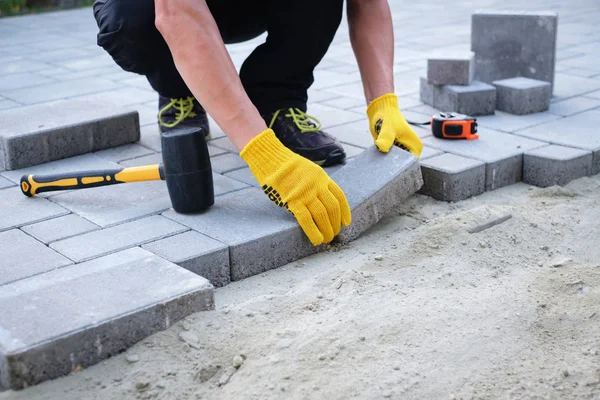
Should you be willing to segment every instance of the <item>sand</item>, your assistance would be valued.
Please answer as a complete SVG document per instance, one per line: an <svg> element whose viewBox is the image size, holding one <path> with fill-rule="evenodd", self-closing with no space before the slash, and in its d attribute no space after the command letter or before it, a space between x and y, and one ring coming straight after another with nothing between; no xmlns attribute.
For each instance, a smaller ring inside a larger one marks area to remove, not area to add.
<svg viewBox="0 0 600 400"><path fill-rule="evenodd" d="M521 183L452 205L416 195L356 242L216 290L217 310L198 313L141 342L124 353L85 370L22 391L0 393L0 400L40 399L432 399L600 399L600 176L578 180L563 188L536 189ZM486 215L511 214L511 218L480 232L469 233L468 228Z"/></svg>

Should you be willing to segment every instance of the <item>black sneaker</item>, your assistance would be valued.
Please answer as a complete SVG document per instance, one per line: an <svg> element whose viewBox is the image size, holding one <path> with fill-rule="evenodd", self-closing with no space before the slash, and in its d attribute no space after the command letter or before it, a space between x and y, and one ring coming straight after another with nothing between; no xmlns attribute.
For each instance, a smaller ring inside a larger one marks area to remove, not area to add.
<svg viewBox="0 0 600 400"><path fill-rule="evenodd" d="M272 114L262 115L268 125L275 133L278 138L287 148L319 165L324 167L344 162L346 155L344 149L337 139L325 132L320 130L321 124L317 119L296 108L279 109Z"/></svg>
<svg viewBox="0 0 600 400"><path fill-rule="evenodd" d="M158 121L161 134L177 127L199 127L204 130L206 140L210 140L210 134L208 117L204 109L194 97L170 98L159 96L159 106Z"/></svg>

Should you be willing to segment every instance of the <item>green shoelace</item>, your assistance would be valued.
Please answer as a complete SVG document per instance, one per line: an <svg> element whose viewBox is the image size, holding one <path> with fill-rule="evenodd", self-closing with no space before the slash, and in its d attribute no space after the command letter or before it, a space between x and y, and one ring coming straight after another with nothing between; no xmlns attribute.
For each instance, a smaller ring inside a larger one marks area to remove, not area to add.
<svg viewBox="0 0 600 400"><path fill-rule="evenodd" d="M303 133L310 132L315 132L321 129L321 124L319 120L314 117L309 115L305 113L301 110L296 108L287 108L288 113L284 116L292 119L295 124ZM275 112L269 125L271 129L276 119L284 109L282 109Z"/></svg>
<svg viewBox="0 0 600 400"><path fill-rule="evenodd" d="M190 97L183 98L172 98L170 102L164 107L159 111L158 118L160 124L168 128L172 128L178 124L186 118L191 117L195 117L196 113L193 111L194 105L194 97ZM175 108L177 110L176 114L176 118L174 122L169 124L165 123L162 119L162 114L171 108Z"/></svg>

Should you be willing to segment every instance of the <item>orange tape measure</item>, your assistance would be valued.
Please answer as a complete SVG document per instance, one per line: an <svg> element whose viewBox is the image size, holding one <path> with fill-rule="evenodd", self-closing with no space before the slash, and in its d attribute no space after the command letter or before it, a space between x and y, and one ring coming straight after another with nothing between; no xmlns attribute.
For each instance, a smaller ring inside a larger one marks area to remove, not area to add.
<svg viewBox="0 0 600 400"><path fill-rule="evenodd" d="M458 139L475 140L479 139L477 128L477 123L475 118L462 114L450 112L445 112L434 115L430 121L425 123L416 123L408 121L410 124L417 125L431 125L432 134L436 137L442 139Z"/></svg>

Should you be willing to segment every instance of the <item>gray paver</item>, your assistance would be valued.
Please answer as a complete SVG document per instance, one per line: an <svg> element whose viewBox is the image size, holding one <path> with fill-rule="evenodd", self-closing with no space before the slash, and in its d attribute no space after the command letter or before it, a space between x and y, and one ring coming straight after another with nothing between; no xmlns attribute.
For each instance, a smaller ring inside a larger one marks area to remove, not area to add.
<svg viewBox="0 0 600 400"><path fill-rule="evenodd" d="M592 175L600 173L600 136L596 133L600 124L600 111L596 110L587 111L568 117L542 124L522 130L516 131L515 134L534 139L541 140L555 144L593 151Z"/></svg>
<svg viewBox="0 0 600 400"><path fill-rule="evenodd" d="M140 137L139 144L156 152L162 152L161 139L159 129L157 124L151 124L149 125L145 125L140 128Z"/></svg>
<svg viewBox="0 0 600 400"><path fill-rule="evenodd" d="M68 98L70 97L109 90L118 88L117 84L109 80L99 78L89 77L71 81L67 81L55 82L37 86L30 88L25 88L11 91L8 98L23 104L33 104Z"/></svg>
<svg viewBox="0 0 600 400"><path fill-rule="evenodd" d="M248 185L256 187L260 187L260 186L248 166L245 168L239 169L225 174L225 176L244 183Z"/></svg>
<svg viewBox="0 0 600 400"><path fill-rule="evenodd" d="M365 118L365 121L340 125L327 129L327 132L343 143L347 143L358 147L365 148L372 146L374 142L369 129L368 121Z"/></svg>
<svg viewBox="0 0 600 400"><path fill-rule="evenodd" d="M428 57L427 68L427 79L428 83L436 85L469 85L473 79L473 68L474 54L470 52L463 55L455 53Z"/></svg>
<svg viewBox="0 0 600 400"><path fill-rule="evenodd" d="M44 198L38 197L26 197L18 187L11 187L0 190L0 231L9 229L41 221L59 216L68 214L68 211Z"/></svg>
<svg viewBox="0 0 600 400"><path fill-rule="evenodd" d="M103 255L115 252L186 231L187 228L161 216L156 215L107 228L90 232L69 238L53 242L50 247L62 254L75 261L80 262L99 257Z"/></svg>
<svg viewBox="0 0 600 400"><path fill-rule="evenodd" d="M240 152L237 148L231 141L228 137L219 137L221 138L217 138L210 140L210 142L211 146L215 146L236 154Z"/></svg>
<svg viewBox="0 0 600 400"><path fill-rule="evenodd" d="M546 112L524 115L514 115L497 110L493 116L481 116L477 117L477 122L480 127L490 128L499 131L512 133L513 132L543 123L560 119L560 117L550 113Z"/></svg>
<svg viewBox="0 0 600 400"><path fill-rule="evenodd" d="M427 78L421 76L420 81L420 101L430 106L434 106L435 96L436 98L436 92L440 90L440 88L438 88L433 84L428 82Z"/></svg>
<svg viewBox="0 0 600 400"><path fill-rule="evenodd" d="M471 49L475 54L475 79L488 83L498 80L520 76L531 78L554 83L554 69L555 65L558 16L556 12L528 12L522 11L490 10L476 12L472 15L471 44Z"/></svg>
<svg viewBox="0 0 600 400"><path fill-rule="evenodd" d="M0 189L3 189L14 186L17 184L1 176L0 177Z"/></svg>
<svg viewBox="0 0 600 400"><path fill-rule="evenodd" d="M554 95L559 98L567 98L594 92L596 90L600 89L600 80L578 77L560 73L555 73L554 91Z"/></svg>
<svg viewBox="0 0 600 400"><path fill-rule="evenodd" d="M393 209L415 193L423 184L418 159L411 154L396 147L391 148L389 153L382 153L373 146L331 175L332 179L336 182L345 193L352 212L352 222L350 226L344 227L335 240L336 242L347 243L357 238L362 233L377 223Z"/></svg>
<svg viewBox="0 0 600 400"><path fill-rule="evenodd" d="M29 73L9 74L11 75L0 76L0 91L8 92L8 91L22 88L35 86L52 82L55 82L55 80L36 73L28 72Z"/></svg>
<svg viewBox="0 0 600 400"><path fill-rule="evenodd" d="M319 251L319 247L314 247L306 237L292 215L288 211L275 206L260 189L252 188L218 198L208 212L196 215L183 215L170 210L163 215L179 223L228 245L230 249L231 281L236 281L276 268Z"/></svg>
<svg viewBox="0 0 600 400"><path fill-rule="evenodd" d="M239 155L231 153L228 153L220 155L211 158L211 166L214 171L222 174L238 169L243 168L247 166L247 164Z"/></svg>
<svg viewBox="0 0 600 400"><path fill-rule="evenodd" d="M216 287L226 286L230 281L229 250L228 246L218 241L194 231L189 231L143 245L143 248L194 273L207 279Z"/></svg>
<svg viewBox="0 0 600 400"><path fill-rule="evenodd" d="M207 280L154 255L142 249L136 248L85 263L67 267L4 286L0 290L0 309L6 310L0 314L0 328L5 334L0 339L0 364L3 368L0 378L0 390L4 388L19 389L68 374L77 366L88 367L125 350L137 342L157 332L168 328L189 314L214 309L214 289ZM27 305L27 318L23 318L23 305Z"/></svg>
<svg viewBox="0 0 600 400"><path fill-rule="evenodd" d="M433 137L423 139L424 145L461 156L481 161L486 162L486 173L485 188L489 191L521 181L522 175L523 152L547 145L547 143L535 140L523 140L517 136L484 128L479 130L480 139L471 141L457 140L458 141L438 139Z"/></svg>
<svg viewBox="0 0 600 400"><path fill-rule="evenodd" d="M460 85L445 85L441 86L439 91L434 91L434 107L439 110L446 111L456 112L473 116L488 115L494 114L496 107L496 89L492 86L478 81L474 81L469 85L462 86Z"/></svg>
<svg viewBox="0 0 600 400"><path fill-rule="evenodd" d="M575 179L590 175L592 168L592 164L593 156L591 151L577 149L554 145L544 147L524 153L523 181L530 184L541 187L547 187L555 185L565 185Z"/></svg>
<svg viewBox="0 0 600 400"><path fill-rule="evenodd" d="M0 156L0 169L17 169L126 144L139 140L139 122L137 113L124 113L121 108L105 104L81 102L74 100L49 103L0 111L0 118L3 122L0 128L0 139L3 143L4 152ZM30 116L36 114L36 119Z"/></svg>
<svg viewBox="0 0 600 400"><path fill-rule="evenodd" d="M569 99L552 103L549 108L549 112L556 115L565 116L569 116L581 112L600 107L600 99L587 98L583 97L575 97Z"/></svg>
<svg viewBox="0 0 600 400"><path fill-rule="evenodd" d="M422 152L420 156L420 160L424 160L430 158L443 154L444 152L438 149L431 148L427 146L423 146L423 148Z"/></svg>
<svg viewBox="0 0 600 400"><path fill-rule="evenodd" d="M421 167L424 184L419 193L444 201L460 201L480 194L485 191L486 170L486 166L483 162L447 153L421 161Z"/></svg>
<svg viewBox="0 0 600 400"><path fill-rule="evenodd" d="M99 229L99 226L81 217L74 214L70 214L68 215L24 226L20 229L44 243L48 244L55 241L78 235Z"/></svg>
<svg viewBox="0 0 600 400"><path fill-rule="evenodd" d="M531 114L548 110L552 93L552 88L551 83L522 77L494 81L493 84L496 88L496 109L518 115Z"/></svg>
<svg viewBox="0 0 600 400"><path fill-rule="evenodd" d="M362 116L350 111L341 110L321 104L310 104L307 111L308 114L318 119L321 123L323 129L328 129L334 126L357 121L363 121L363 123L367 124L367 117L366 113Z"/></svg>
<svg viewBox="0 0 600 400"><path fill-rule="evenodd" d="M0 100L0 110L4 110L21 106L20 104L11 100L1 99Z"/></svg>
<svg viewBox="0 0 600 400"><path fill-rule="evenodd" d="M122 161L140 157L152 154L154 152L138 144L128 144L126 145L113 148L99 151L94 154L105 159L118 163Z"/></svg>
<svg viewBox="0 0 600 400"><path fill-rule="evenodd" d="M150 181L146 182L127 183L109 186L70 191L53 196L52 200L63 207L81 216L102 227L106 227L161 212L172 207L165 181Z"/></svg>
<svg viewBox="0 0 600 400"><path fill-rule="evenodd" d="M213 173L213 181L215 196L220 196L243 189L250 187L244 183L226 176L217 173Z"/></svg>
<svg viewBox="0 0 600 400"><path fill-rule="evenodd" d="M62 255L47 247L38 241L17 229L13 229L4 232L0 232L0 260L2 260L2 272L0 275L0 295L2 292L2 285L21 279L62 267L72 264L72 261Z"/></svg>
<svg viewBox="0 0 600 400"><path fill-rule="evenodd" d="M50 65L46 63L30 60L23 60L15 60L0 64L0 75L4 76L5 75L19 73L39 71L50 67Z"/></svg>

